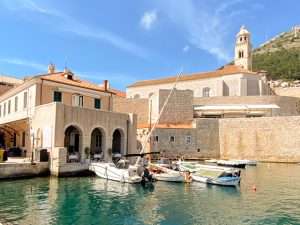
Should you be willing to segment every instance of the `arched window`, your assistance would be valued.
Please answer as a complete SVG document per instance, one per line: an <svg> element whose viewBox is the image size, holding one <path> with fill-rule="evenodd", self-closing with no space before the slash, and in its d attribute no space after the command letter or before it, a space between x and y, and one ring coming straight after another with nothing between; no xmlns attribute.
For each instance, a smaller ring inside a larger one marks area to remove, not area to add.
<svg viewBox="0 0 300 225"><path fill-rule="evenodd" d="M205 87L204 89L203 87L203 91L202 96L205 97L210 97L210 88L209 87Z"/></svg>

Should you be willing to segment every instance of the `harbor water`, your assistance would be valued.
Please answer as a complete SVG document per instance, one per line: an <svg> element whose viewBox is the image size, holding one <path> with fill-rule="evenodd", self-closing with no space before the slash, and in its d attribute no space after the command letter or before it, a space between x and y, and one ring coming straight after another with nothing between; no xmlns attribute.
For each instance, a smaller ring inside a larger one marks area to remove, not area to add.
<svg viewBox="0 0 300 225"><path fill-rule="evenodd" d="M195 182L190 184L157 182L153 187L144 188L139 185L122 184L93 177L69 178L41 178L4 181L0 181L0 223L19 224L35 224L39 225L48 224L70 225L109 224L162 224L166 225L203 224L209 224L213 225L222 224L300 224L300 164L271 164L263 163L255 167L251 166L242 171L242 180L239 188L213 186Z"/></svg>

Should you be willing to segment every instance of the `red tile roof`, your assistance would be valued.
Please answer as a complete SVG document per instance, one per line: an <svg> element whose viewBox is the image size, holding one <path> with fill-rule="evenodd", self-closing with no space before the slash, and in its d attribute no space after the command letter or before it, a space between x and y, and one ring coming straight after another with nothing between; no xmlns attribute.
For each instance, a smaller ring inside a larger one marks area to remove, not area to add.
<svg viewBox="0 0 300 225"><path fill-rule="evenodd" d="M88 81L83 80L79 79L74 74L72 79L70 79L67 77L68 73L62 72L56 72L56 73L41 75L39 77L44 80L55 82L63 84L70 85L74 86L88 89L98 91L111 93L121 97L123 97L125 93L116 89L109 88L108 90L104 90L106 89L101 85L95 84Z"/></svg>
<svg viewBox="0 0 300 225"><path fill-rule="evenodd" d="M225 65L225 66L218 69L214 71L208 72L197 73L185 75L182 75L179 80L180 81L186 81L202 79L219 77L223 76L236 74L241 73L249 74L253 75L257 75L257 73L244 69L241 67L234 65ZM133 87L145 86L150 85L154 85L170 83L174 83L176 80L177 76L171 76L173 77L168 77L160 79L139 81L133 84L128 86L128 88Z"/></svg>

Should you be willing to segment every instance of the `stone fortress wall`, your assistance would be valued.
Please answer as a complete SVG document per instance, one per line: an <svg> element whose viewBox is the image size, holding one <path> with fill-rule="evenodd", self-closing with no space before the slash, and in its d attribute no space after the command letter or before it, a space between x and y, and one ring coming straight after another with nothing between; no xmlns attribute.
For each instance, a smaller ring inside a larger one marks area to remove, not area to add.
<svg viewBox="0 0 300 225"><path fill-rule="evenodd" d="M221 158L236 159L253 159L261 161L286 162L300 162L300 116L292 116L288 117L272 117L250 118L219 119L219 130L220 154Z"/></svg>

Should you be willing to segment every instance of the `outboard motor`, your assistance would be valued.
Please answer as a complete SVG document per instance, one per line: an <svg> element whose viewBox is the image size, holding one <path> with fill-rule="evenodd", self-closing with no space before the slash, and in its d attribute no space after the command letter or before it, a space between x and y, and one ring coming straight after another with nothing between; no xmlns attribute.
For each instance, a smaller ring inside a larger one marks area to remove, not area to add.
<svg viewBox="0 0 300 225"><path fill-rule="evenodd" d="M142 177L142 179L141 183L144 187L146 184L147 183L151 183L153 182L153 178L148 169L145 167L144 170Z"/></svg>

